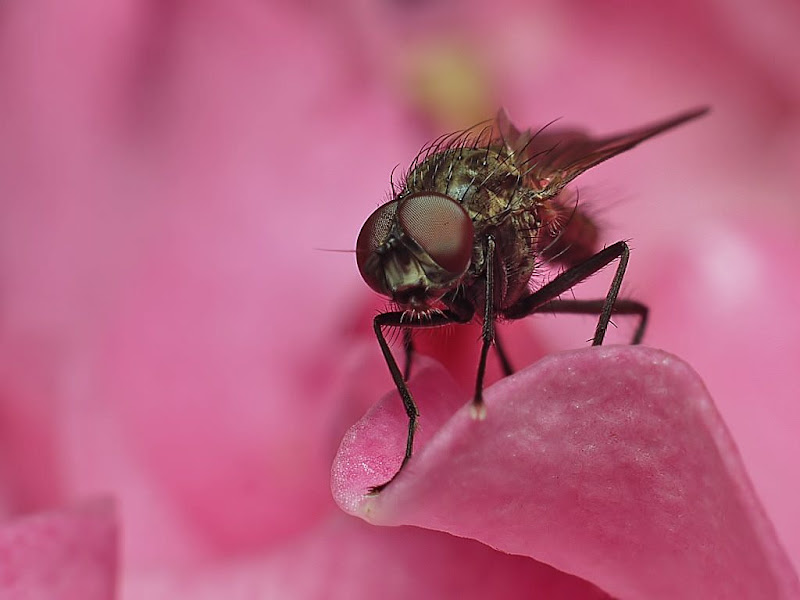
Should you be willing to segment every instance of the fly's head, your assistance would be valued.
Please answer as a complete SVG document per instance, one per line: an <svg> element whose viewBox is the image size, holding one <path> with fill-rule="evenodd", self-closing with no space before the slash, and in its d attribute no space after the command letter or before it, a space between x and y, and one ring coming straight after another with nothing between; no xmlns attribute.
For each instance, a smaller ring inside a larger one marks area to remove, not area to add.
<svg viewBox="0 0 800 600"><path fill-rule="evenodd" d="M362 277L372 289L390 298L403 309L421 313L434 307L446 293L456 288L470 265L474 241L474 231L472 221L462 205L446 195L434 192L423 192L400 197L385 203L372 213L363 226L357 240L356 251L357 264Z"/></svg>

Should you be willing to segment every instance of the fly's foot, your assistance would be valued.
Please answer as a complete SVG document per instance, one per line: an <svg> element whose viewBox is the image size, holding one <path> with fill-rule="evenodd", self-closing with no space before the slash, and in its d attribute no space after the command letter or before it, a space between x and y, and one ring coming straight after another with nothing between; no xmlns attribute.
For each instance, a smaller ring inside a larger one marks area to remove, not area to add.
<svg viewBox="0 0 800 600"><path fill-rule="evenodd" d="M400 472L399 469L390 479L385 482L381 484L370 487L367 491L367 497L374 497L378 495L392 483ZM403 466L406 464L404 462Z"/></svg>
<svg viewBox="0 0 800 600"><path fill-rule="evenodd" d="M371 487L367 489L366 497L374 497L378 495L384 489L388 486L389 482Z"/></svg>
<svg viewBox="0 0 800 600"><path fill-rule="evenodd" d="M470 414L473 420L480 421L485 420L486 416L486 409L485 404L481 401L477 402L473 401L470 406Z"/></svg>

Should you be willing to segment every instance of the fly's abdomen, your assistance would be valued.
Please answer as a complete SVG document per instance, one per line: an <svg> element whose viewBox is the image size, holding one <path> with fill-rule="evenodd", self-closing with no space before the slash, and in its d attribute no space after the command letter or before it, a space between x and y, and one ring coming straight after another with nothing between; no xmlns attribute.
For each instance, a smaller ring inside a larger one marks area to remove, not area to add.
<svg viewBox="0 0 800 600"><path fill-rule="evenodd" d="M570 267L582 263L596 253L598 249L599 230L593 219L575 205L565 206L558 197L547 202L546 208L541 209L542 223L537 241L537 254L548 262L560 264Z"/></svg>

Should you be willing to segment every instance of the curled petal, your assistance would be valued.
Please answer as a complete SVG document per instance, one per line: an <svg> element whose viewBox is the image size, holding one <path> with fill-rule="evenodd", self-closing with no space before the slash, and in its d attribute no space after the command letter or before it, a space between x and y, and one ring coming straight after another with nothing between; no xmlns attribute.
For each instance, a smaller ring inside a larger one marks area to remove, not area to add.
<svg viewBox="0 0 800 600"><path fill-rule="evenodd" d="M529 556L592 582L614 596L628 599L715 598L795 598L800 596L800 585L747 478L734 444L699 378L686 364L666 353L647 348L605 347L552 356L486 390L487 419L474 421L466 405L447 415L459 393L444 373L431 368L419 376L414 389L423 417L429 412L434 418L421 421L428 438L423 437L407 470L377 498L364 496L366 486L377 484L399 461L404 421L396 394L388 394L345 437L333 467L333 490L340 507L379 525L411 524L472 538L509 553Z"/></svg>

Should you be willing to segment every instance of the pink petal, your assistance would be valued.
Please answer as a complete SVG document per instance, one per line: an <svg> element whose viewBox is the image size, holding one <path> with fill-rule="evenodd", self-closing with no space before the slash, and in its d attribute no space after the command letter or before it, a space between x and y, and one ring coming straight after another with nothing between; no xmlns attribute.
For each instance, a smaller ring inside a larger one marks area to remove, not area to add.
<svg viewBox="0 0 800 600"><path fill-rule="evenodd" d="M421 442L408 470L377 498L364 496L366 486L382 482L400 461L405 422L396 393L387 394L345 437L333 468L333 490L338 503L346 510L379 525L412 524L476 539L505 552L529 556L592 582L613 595L626 598L793 598L800 595L800 586L751 487L734 446L701 381L688 366L672 356L649 348L607 347L552 356L486 390L487 419L475 422L466 405L447 417L464 398L442 372L431 366L416 379L414 389L423 414Z"/></svg>
<svg viewBox="0 0 800 600"><path fill-rule="evenodd" d="M647 338L687 359L702 377L736 442L756 489L790 556L794 557L795 570L800 569L800 449L800 437L797 433L800 416L796 371L800 349L800 279L786 275L795 271L800 260L800 239L796 225L780 227L731 218L700 226L683 243L654 253L636 287L647 292L638 296L650 306L654 317ZM731 369L733 363L744 368Z"/></svg>
<svg viewBox="0 0 800 600"><path fill-rule="evenodd" d="M123 600L172 600L178 598L190 598L194 600L249 600L255 598L290 598L294 600L351 600L380 598L384 600L413 598L417 600L456 598L468 600L527 598L546 598L550 600L599 600L609 598L604 592L585 581L524 557L506 555L474 541L412 527L378 528L341 514L315 527L311 534L298 539L273 555L227 564L218 562L198 572L170 572L129 579L123 589Z"/></svg>
<svg viewBox="0 0 800 600"><path fill-rule="evenodd" d="M117 557L117 535L115 509L110 502L100 501L84 505L78 508L39 514L19 519L0 527L0 596L5 600L54 600L107 600L115 598Z"/></svg>

